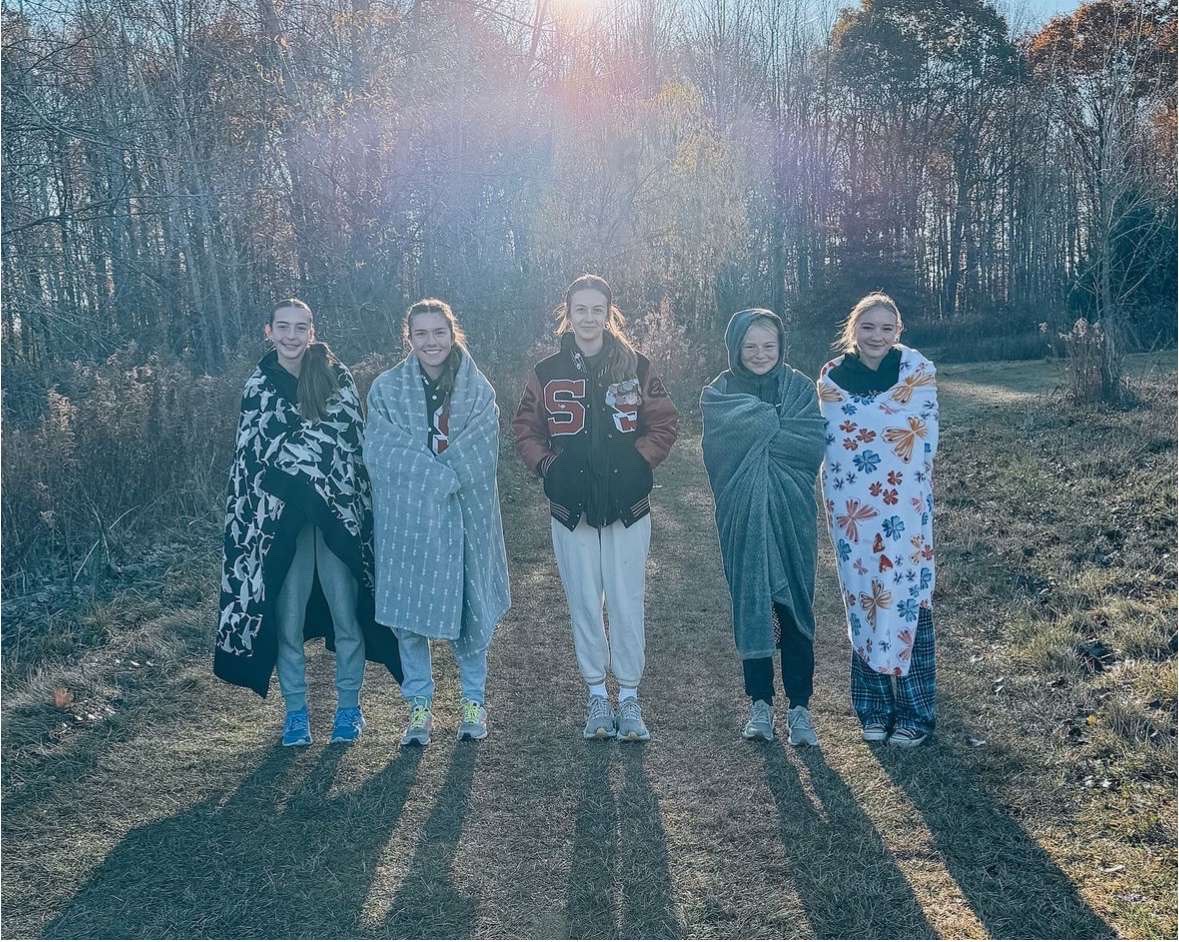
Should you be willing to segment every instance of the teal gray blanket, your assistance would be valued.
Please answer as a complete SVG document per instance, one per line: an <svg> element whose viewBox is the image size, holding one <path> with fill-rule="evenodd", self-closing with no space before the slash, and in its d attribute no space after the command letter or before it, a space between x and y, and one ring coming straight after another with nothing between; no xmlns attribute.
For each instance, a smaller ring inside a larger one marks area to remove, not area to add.
<svg viewBox="0 0 1179 942"><path fill-rule="evenodd" d="M815 628L813 605L817 549L816 477L824 455L825 428L813 382L789 366L782 371L780 406L769 404L752 395L730 392L729 374L723 374L702 390L701 405L704 423L703 442L704 460L714 497L715 514L725 573L732 599L732 619L736 644L742 659L772 656L775 646L772 623L772 602L777 602L790 611L800 631L813 639Z"/></svg>
<svg viewBox="0 0 1179 942"><path fill-rule="evenodd" d="M399 632L411 632L430 638L453 640L461 654L486 651L498 622L511 605L497 481L499 413L493 388L467 353L463 354L450 402L448 447L438 456L428 447L425 394L419 362L413 355L376 378L369 393L364 457L373 485L376 576L376 621Z"/></svg>

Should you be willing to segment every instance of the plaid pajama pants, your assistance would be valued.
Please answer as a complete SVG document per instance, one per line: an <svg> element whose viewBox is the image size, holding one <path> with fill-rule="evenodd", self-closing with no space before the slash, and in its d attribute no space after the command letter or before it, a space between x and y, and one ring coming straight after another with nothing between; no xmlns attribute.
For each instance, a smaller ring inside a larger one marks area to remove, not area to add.
<svg viewBox="0 0 1179 942"><path fill-rule="evenodd" d="M853 650L851 657L851 701L862 725L881 723L887 727L912 729L921 732L932 732L935 724L936 679L934 633L931 610L923 607L919 615L910 670L903 678L874 672Z"/></svg>

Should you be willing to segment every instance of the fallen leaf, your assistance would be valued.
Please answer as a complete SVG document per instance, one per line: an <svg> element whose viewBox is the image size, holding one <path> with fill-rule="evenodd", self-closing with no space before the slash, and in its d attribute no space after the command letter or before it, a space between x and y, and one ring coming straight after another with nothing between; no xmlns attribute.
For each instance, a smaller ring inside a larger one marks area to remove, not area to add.
<svg viewBox="0 0 1179 942"><path fill-rule="evenodd" d="M73 701L73 693L66 688L59 687L54 689L53 694L53 701L56 708L63 709L70 705Z"/></svg>
<svg viewBox="0 0 1179 942"><path fill-rule="evenodd" d="M1100 868L1102 873L1111 874L1121 872L1126 869L1124 865L1119 864L1108 867L1104 867Z"/></svg>
<svg viewBox="0 0 1179 942"><path fill-rule="evenodd" d="M980 747L986 744L987 740L974 737L969 737L969 741L972 746L976 747Z"/></svg>

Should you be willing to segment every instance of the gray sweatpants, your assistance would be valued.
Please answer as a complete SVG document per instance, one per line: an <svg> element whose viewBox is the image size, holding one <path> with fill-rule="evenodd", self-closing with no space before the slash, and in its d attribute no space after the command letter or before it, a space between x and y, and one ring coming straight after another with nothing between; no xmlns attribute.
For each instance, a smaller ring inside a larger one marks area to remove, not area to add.
<svg viewBox="0 0 1179 942"><path fill-rule="evenodd" d="M307 705L304 648L304 616L317 573L334 622L336 653L336 681L339 707L358 706L365 662L363 634L356 616L358 589L356 581L348 567L329 549L320 530L310 523L298 533L295 554L278 596L276 606L279 634L277 660L277 671L281 690L288 712L303 708Z"/></svg>

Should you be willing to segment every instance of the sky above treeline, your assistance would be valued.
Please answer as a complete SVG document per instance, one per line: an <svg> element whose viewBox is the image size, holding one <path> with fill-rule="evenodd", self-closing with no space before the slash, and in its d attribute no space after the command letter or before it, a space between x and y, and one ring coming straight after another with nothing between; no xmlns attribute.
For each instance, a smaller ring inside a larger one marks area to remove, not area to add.
<svg viewBox="0 0 1179 942"><path fill-rule="evenodd" d="M1045 21L1057 14L1070 12L1080 5L1079 0L1024 0L1029 12L1036 20Z"/></svg>

